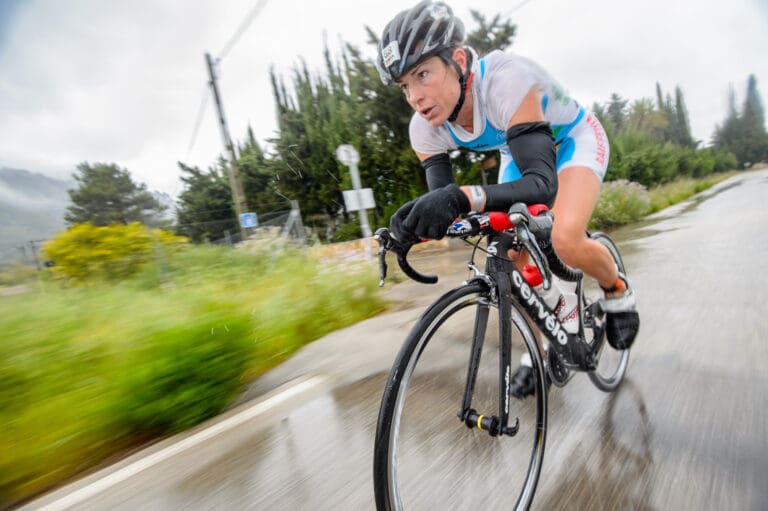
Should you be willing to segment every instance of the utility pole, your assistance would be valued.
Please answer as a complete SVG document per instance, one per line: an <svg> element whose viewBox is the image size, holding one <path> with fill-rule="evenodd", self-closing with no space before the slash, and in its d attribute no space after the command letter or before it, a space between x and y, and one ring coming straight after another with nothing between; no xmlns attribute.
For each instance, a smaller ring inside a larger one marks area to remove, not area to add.
<svg viewBox="0 0 768 511"><path fill-rule="evenodd" d="M237 221L240 231L241 237L241 241L245 241L248 233L241 223L241 215L247 212L248 210L240 179L235 151L226 122L216 78L213 61L209 53L205 55L210 78L210 84L214 98L218 114L221 131L224 144L230 155L230 164L228 168L229 183L237 217Z"/></svg>

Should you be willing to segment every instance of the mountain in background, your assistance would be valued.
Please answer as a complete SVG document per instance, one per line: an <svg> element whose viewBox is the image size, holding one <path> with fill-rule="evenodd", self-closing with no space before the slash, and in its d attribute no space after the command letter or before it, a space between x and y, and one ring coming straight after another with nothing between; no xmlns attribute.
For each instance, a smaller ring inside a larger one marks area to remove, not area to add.
<svg viewBox="0 0 768 511"><path fill-rule="evenodd" d="M0 167L0 262L25 258L20 247L26 247L27 255L31 254L29 244L49 239L59 231L66 228L64 217L70 202L68 190L78 187L74 180L62 180L21 169ZM176 203L167 193L152 191L151 193L156 200L167 208L160 217L171 225L175 219Z"/></svg>
<svg viewBox="0 0 768 511"><path fill-rule="evenodd" d="M58 231L64 229L66 225L64 217L69 201L68 189L75 186L74 182L52 178L25 170L2 167L0 171L0 260L17 259L21 252L18 248L32 241L47 240Z"/></svg>

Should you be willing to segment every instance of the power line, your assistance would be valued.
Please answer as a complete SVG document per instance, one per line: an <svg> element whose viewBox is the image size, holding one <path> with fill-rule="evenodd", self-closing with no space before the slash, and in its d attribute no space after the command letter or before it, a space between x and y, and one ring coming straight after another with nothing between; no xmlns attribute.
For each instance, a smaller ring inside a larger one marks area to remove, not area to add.
<svg viewBox="0 0 768 511"><path fill-rule="evenodd" d="M192 135L185 159L185 161L188 161L192 150L195 143L200 128L207 103L209 99L208 86L207 83L204 87L202 97L196 118L194 129Z"/></svg>
<svg viewBox="0 0 768 511"><path fill-rule="evenodd" d="M217 62L222 60L231 50L245 31L266 5L267 0L259 0L256 5L246 17L217 57ZM193 131L184 161L188 161L197 138L207 104L209 99L208 83L204 87L201 101L199 106Z"/></svg>
<svg viewBox="0 0 768 511"><path fill-rule="evenodd" d="M518 10L526 4L530 2L532 0L522 0L522 1L512 8L504 13L504 16L508 16Z"/></svg>
<svg viewBox="0 0 768 511"><path fill-rule="evenodd" d="M251 12L245 18L230 40L221 51L217 57L217 61L224 59L231 50L248 27L263 9L268 1L266 0L259 0L258 2Z"/></svg>

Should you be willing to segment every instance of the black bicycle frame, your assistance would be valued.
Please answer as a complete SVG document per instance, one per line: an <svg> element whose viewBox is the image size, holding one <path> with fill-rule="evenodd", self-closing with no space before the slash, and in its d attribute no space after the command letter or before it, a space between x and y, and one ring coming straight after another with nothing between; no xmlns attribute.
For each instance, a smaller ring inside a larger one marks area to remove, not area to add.
<svg viewBox="0 0 768 511"><path fill-rule="evenodd" d="M472 398L477 377L491 303L479 303L476 312L472 344L461 412L457 415L469 427L476 427L486 431L492 436L503 434L512 436L518 432L519 421L509 427L509 409L510 399L509 388L511 376L511 302L513 298L524 308L528 315L562 358L565 365L585 371L590 371L596 368L595 354L600 344L589 345L584 341L581 284L579 279L576 290L581 318L579 333L572 334L565 331L555 311L535 292L510 260L504 258L510 248L518 248L513 235L504 232L488 235L488 256L486 262L486 272L496 287L490 291L497 301L499 320L499 411L497 416L485 416L472 408Z"/></svg>
<svg viewBox="0 0 768 511"><path fill-rule="evenodd" d="M512 296L509 273L513 266L510 261L490 256L486 261L486 273L496 285L490 290L491 298L496 297L499 314L499 374L500 374L498 394L499 411L497 416L488 416L479 413L471 407L471 403L478 372L491 304L487 302L478 304L473 331L473 337L462 408L457 416L469 427L476 427L486 431L492 436L505 435L514 436L519 428L519 419L515 419L515 425L509 426L510 395L509 390L511 375L511 318ZM501 233L488 236L488 245L504 255L514 244L514 239L510 234Z"/></svg>

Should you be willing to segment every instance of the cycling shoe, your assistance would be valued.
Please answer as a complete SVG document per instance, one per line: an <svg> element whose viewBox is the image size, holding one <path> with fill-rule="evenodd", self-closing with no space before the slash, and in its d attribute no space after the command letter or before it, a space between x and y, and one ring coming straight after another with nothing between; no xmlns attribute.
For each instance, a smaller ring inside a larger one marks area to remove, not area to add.
<svg viewBox="0 0 768 511"><path fill-rule="evenodd" d="M606 333L608 342L614 349L623 350L630 348L636 338L639 328L639 315L636 309L636 302L634 293L628 281L624 275L619 274L619 279L624 283L625 291L621 296L601 299L601 305L606 314ZM615 291L616 287L604 291L609 292Z"/></svg>
<svg viewBox="0 0 768 511"><path fill-rule="evenodd" d="M518 399L522 399L535 394L535 385L533 368L525 364L521 364L511 377L510 384L510 395ZM551 380L548 374L545 376L547 388L551 385Z"/></svg>

